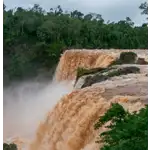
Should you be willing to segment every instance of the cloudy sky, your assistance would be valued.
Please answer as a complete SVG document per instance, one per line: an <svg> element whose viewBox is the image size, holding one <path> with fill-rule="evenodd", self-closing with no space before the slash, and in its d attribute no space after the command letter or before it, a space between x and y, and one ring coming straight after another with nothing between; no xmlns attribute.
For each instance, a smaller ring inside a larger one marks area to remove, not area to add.
<svg viewBox="0 0 150 150"><path fill-rule="evenodd" d="M77 9L78 10L84 13L95 12L93 13L98 13L102 15L105 21L109 20L112 21L117 21L129 17L134 21L136 25L140 25L144 22L146 17L141 15L140 12L141 12L139 8L138 8L141 3L147 1L145 0L4 0L4 2L7 8L12 8L20 6L26 8L31 7L35 4L38 4L44 8L45 10L49 10L50 8L54 8L58 5L61 5L62 8L69 11Z"/></svg>

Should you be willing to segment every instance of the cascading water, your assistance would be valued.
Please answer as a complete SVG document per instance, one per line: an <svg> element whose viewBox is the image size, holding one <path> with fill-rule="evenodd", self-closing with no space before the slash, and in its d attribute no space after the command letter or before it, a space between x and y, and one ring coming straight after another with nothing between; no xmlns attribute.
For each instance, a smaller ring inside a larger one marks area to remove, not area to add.
<svg viewBox="0 0 150 150"><path fill-rule="evenodd" d="M76 50L76 51L71 50L65 52L62 56L58 65L55 76L53 81L46 84L38 83L37 82L23 83L19 85L12 86L4 90L4 141L8 141L15 142L18 146L20 150L90 150L98 150L101 144L99 145L95 143L95 141L100 132L106 130L103 126L99 131L95 131L93 126L95 122L99 117L105 113L110 106L111 102L115 101L119 102L132 111L137 110L142 107L141 103L127 104L127 101L122 98L113 98L109 99L106 97L102 97L102 93L106 91L100 87L89 87L82 89L74 90L72 82L75 78L76 72L77 67L95 68L100 67L106 67L112 63L116 58L115 56L109 55L105 53L97 51L86 51L84 50L80 51ZM24 144L27 147L23 148ZM20 139L16 139L17 136Z"/></svg>

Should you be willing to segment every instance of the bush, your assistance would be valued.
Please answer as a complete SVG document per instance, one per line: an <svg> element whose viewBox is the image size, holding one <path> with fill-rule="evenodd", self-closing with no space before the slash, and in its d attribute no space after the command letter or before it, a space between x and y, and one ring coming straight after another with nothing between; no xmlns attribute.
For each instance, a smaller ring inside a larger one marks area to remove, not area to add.
<svg viewBox="0 0 150 150"><path fill-rule="evenodd" d="M103 71L107 68L97 68L87 69L82 67L78 67L77 70L76 78L75 85L76 83L81 76L82 78L82 76L96 73L100 71Z"/></svg>
<svg viewBox="0 0 150 150"><path fill-rule="evenodd" d="M137 56L137 54L133 52L122 52L120 55L119 61L120 59L121 63L135 63Z"/></svg>
<svg viewBox="0 0 150 150"><path fill-rule="evenodd" d="M17 146L14 144L9 144L3 143L3 150L17 150Z"/></svg>
<svg viewBox="0 0 150 150"><path fill-rule="evenodd" d="M111 120L111 124L105 128L108 128L109 130L100 134L101 140L96 141L97 143L102 142L104 143L104 146L100 149L103 150L147 150L148 148L148 108L147 104L146 107L141 109L139 112L129 113L129 112L124 110L124 109L120 104L116 103L114 103L110 109L106 112L104 116L101 117L95 125L95 129L98 129L107 122Z"/></svg>
<svg viewBox="0 0 150 150"><path fill-rule="evenodd" d="M120 55L119 59L115 60L110 66L115 65L128 64L135 64L136 63L137 55L136 53L132 52L122 52Z"/></svg>
<svg viewBox="0 0 150 150"><path fill-rule="evenodd" d="M107 69L105 68L96 68L88 69L80 67L78 67L77 72L77 78L78 78L84 75L93 74L100 71Z"/></svg>

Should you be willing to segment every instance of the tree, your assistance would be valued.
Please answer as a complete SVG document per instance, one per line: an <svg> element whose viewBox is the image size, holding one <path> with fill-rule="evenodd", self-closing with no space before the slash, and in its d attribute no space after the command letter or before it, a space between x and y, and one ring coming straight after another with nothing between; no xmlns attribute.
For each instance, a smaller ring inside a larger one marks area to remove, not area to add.
<svg viewBox="0 0 150 150"><path fill-rule="evenodd" d="M71 17L75 18L82 19L82 17L85 15L77 10L76 10L72 12L71 13Z"/></svg>
<svg viewBox="0 0 150 150"><path fill-rule="evenodd" d="M95 129L98 129L107 122L110 121L111 121L110 125L109 125L105 127L109 129L106 131L101 133L100 136L101 139L95 142L98 142L96 143L103 142L104 144L104 146L100 149L103 150L147 150L148 148L148 107L147 105L138 112L130 113L129 112L124 110L124 109L121 105L117 103L113 103L111 108L103 115L105 116L100 117L98 121L95 125Z"/></svg>
<svg viewBox="0 0 150 150"><path fill-rule="evenodd" d="M134 23L135 22L131 22L133 21L128 17L126 17L126 23L133 27Z"/></svg>
<svg viewBox="0 0 150 150"><path fill-rule="evenodd" d="M148 4L149 3L145 2L143 3L138 7L142 10L141 14L144 15L148 15ZM145 18L148 19L148 18L149 17Z"/></svg>
<svg viewBox="0 0 150 150"><path fill-rule="evenodd" d="M63 11L60 5L59 4L55 10L55 15L60 15L64 12Z"/></svg>
<svg viewBox="0 0 150 150"><path fill-rule="evenodd" d="M39 4L34 4L33 8L31 9L34 13L35 12L42 14L44 13L44 9L43 11L42 6L41 8Z"/></svg>
<svg viewBox="0 0 150 150"><path fill-rule="evenodd" d="M143 15L144 13L144 15L148 15L148 4L149 3L145 2L143 3L138 7L142 10L144 10L140 13Z"/></svg>
<svg viewBox="0 0 150 150"><path fill-rule="evenodd" d="M6 7L6 6L3 2L3 11L5 11Z"/></svg>
<svg viewBox="0 0 150 150"><path fill-rule="evenodd" d="M88 14L84 16L84 19L87 20L92 20L92 16L93 18L92 14Z"/></svg>
<svg viewBox="0 0 150 150"><path fill-rule="evenodd" d="M3 20L4 60L4 71L5 79L14 80L21 80L27 77L35 76L38 74L38 70L44 69L47 70L51 68L57 64L60 56L64 49L79 48L88 48L92 49L99 48L109 48L132 49L141 48L148 49L148 28L146 25L135 27L134 24L128 16L125 20L121 20L118 22L113 22L105 23L104 20L100 14L90 13L85 15L81 12L77 10L70 12L65 12L59 4L56 8L51 8L49 12L45 12L43 8L36 3L32 8L26 9L19 7L14 10L6 10L3 4L4 9L3 13L4 15Z"/></svg>

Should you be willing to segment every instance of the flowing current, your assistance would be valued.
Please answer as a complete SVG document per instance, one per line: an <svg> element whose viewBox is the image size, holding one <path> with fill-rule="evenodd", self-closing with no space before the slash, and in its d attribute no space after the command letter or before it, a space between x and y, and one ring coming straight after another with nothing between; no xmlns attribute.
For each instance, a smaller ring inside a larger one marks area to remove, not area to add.
<svg viewBox="0 0 150 150"><path fill-rule="evenodd" d="M98 150L100 145L96 144L95 145L95 141L100 131L106 130L103 126L99 131L99 132L94 130L93 126L95 122L96 122L100 115L103 115L110 106L110 101L116 101L120 102L120 98L116 99L112 99L108 102L107 98L102 97L100 93L104 92L103 88L97 87L89 87L84 89L74 90L73 87L73 80L75 80L76 70L78 66L83 67L89 68L100 67L107 67L116 57L96 51L66 51L62 56L58 65L54 79L54 80L46 84L38 82L26 82L15 85L13 85L6 89L4 89L4 130L4 142L13 142L18 145L18 149L23 150ZM132 110L135 106L135 110L141 106L140 104L132 104Z"/></svg>

